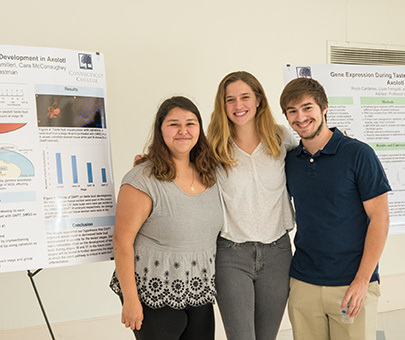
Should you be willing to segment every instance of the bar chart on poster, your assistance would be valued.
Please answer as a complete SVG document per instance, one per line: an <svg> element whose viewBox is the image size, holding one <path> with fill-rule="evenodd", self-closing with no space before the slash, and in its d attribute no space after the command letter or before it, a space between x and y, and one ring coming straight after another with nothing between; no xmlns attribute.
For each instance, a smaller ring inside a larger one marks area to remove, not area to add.
<svg viewBox="0 0 405 340"><path fill-rule="evenodd" d="M112 257L112 236L115 212L115 198L110 153L104 61L103 55L99 53L57 49L0 45L0 72L2 79L0 86L0 272L69 265L107 260Z"/></svg>
<svg viewBox="0 0 405 340"><path fill-rule="evenodd" d="M100 158L100 154L96 157L92 156L91 152L92 146L85 148L77 146L76 149L72 146L66 149L59 147L53 148L49 147L45 148L44 157L46 184L46 188L53 187L64 187L81 188L82 191L86 191L86 188L111 186L111 174L109 173L108 158Z"/></svg>
<svg viewBox="0 0 405 340"><path fill-rule="evenodd" d="M70 161L71 159L70 168L70 172L72 185L79 185L79 180L77 160L77 155L70 155ZM63 179L62 164L62 153L56 151L55 156L56 162L57 184L62 185L67 182ZM92 162L86 161L80 165L85 165L86 178L86 182L88 186L95 186L94 182L95 180L93 175L93 171L94 167ZM104 167L99 168L101 176L101 183L107 184L106 168ZM64 160L63 164L65 164L65 160L67 162L65 154L64 156Z"/></svg>

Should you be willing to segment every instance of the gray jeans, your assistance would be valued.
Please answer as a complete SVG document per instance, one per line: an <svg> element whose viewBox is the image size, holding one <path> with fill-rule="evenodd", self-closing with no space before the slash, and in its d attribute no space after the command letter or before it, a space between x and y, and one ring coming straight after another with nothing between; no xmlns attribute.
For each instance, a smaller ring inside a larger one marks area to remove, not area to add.
<svg viewBox="0 0 405 340"><path fill-rule="evenodd" d="M277 335L284 312L289 292L289 270L291 259L291 245L289 235L286 234L275 242L268 244L257 242L236 243L220 237L217 243L216 270L216 277L217 299L227 337L228 340L275 340Z"/></svg>

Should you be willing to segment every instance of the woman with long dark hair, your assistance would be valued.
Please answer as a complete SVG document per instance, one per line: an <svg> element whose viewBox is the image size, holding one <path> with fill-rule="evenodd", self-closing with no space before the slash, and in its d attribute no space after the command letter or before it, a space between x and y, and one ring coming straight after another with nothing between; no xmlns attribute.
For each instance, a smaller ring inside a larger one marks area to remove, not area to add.
<svg viewBox="0 0 405 340"><path fill-rule="evenodd" d="M135 166L124 176L117 201L115 227L113 239L115 256L116 271L111 282L111 287L120 297L123 304L122 313L122 323L133 330L137 340L214 340L214 323L213 304L215 300L214 270L216 251L216 239L223 224L223 216L218 189L216 184L214 164L203 129L201 116L196 106L185 97L173 97L163 102L156 115L153 133L146 155L135 162Z"/></svg>

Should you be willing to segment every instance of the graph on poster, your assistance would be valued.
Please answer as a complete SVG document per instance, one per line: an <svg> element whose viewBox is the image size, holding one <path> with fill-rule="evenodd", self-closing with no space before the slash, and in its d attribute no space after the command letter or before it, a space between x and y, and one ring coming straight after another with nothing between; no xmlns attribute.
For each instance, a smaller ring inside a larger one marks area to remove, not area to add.
<svg viewBox="0 0 405 340"><path fill-rule="evenodd" d="M71 173L73 184L78 184L79 180L77 162L77 155L71 155ZM62 153L55 153L56 161L58 184L61 185L64 183L62 168ZM93 162L84 161L87 174L87 184L94 184L93 167ZM106 168L102 167L100 169L101 181L103 184L107 183Z"/></svg>
<svg viewBox="0 0 405 340"><path fill-rule="evenodd" d="M111 185L111 175L108 169L108 155L93 157L87 152L86 148L78 147L73 152L71 147L69 150L61 150L61 148L48 148L44 153L44 162L46 165L46 184L48 188L53 186L61 188L65 186L86 188L90 187Z"/></svg>

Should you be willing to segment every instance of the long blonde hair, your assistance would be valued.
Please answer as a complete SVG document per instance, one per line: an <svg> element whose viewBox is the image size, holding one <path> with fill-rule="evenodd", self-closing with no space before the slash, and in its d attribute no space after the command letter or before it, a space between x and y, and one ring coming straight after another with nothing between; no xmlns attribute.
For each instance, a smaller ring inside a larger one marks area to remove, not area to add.
<svg viewBox="0 0 405 340"><path fill-rule="evenodd" d="M217 163L221 165L228 171L231 167L236 165L237 160L234 157L234 150L231 142L236 136L235 128L232 122L228 119L225 107L225 103L226 87L230 84L240 80L249 85L255 95L260 101L255 118L256 126L260 140L265 146L269 154L275 157L279 156L281 152L280 146L283 138L283 131L281 126L277 125L273 117L263 88L259 81L250 73L243 71L238 71L227 74L219 84L215 100L214 111L212 112L211 119L207 132L208 139L211 151Z"/></svg>

